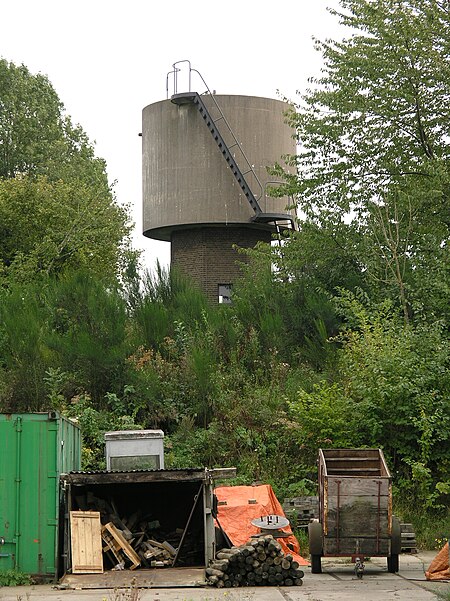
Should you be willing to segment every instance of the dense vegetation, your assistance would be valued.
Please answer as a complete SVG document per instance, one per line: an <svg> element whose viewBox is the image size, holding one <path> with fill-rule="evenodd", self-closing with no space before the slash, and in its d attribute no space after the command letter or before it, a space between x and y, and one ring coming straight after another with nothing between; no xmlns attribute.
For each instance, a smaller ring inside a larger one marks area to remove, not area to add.
<svg viewBox="0 0 450 601"><path fill-rule="evenodd" d="M287 116L299 137L299 155L284 159L296 164L296 176L287 176L279 165L273 170L286 180L281 190L296 197L301 217L298 231L285 236L282 246L262 246L251 252L252 261L235 289L233 306L211 307L197 290L175 272L141 273L127 242L127 212L116 204L102 164L81 128L72 126L48 79L0 60L0 409L4 411L37 411L53 408L78 419L84 434L84 468L103 468L103 432L113 428L160 427L166 432L166 462L171 466L237 466L239 483L261 480L272 483L281 497L315 492L317 448L364 446L383 448L394 476L397 504L407 497L409 506L446 517L450 498L450 395L449 224L450 20L448 3L435 0L341 0L340 20L351 28L348 40L316 44L324 57L324 71Z"/></svg>

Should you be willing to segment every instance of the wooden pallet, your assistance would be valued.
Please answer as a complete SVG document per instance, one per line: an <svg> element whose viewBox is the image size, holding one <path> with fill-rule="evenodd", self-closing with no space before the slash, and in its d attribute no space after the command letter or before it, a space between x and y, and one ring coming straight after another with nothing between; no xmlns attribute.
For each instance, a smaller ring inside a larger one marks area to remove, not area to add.
<svg viewBox="0 0 450 601"><path fill-rule="evenodd" d="M103 573L103 562L100 513L95 511L70 511L70 518L71 546L72 568L72 574L78 574Z"/></svg>
<svg viewBox="0 0 450 601"><path fill-rule="evenodd" d="M407 553L417 553L416 535L412 524L401 524L401 551Z"/></svg>
<svg viewBox="0 0 450 601"><path fill-rule="evenodd" d="M103 552L111 552L116 559L118 564L122 562L125 563L127 558L131 563L130 569L132 570L136 568L140 565L140 558L114 525L111 521L102 527L101 535L104 543Z"/></svg>
<svg viewBox="0 0 450 601"><path fill-rule="evenodd" d="M319 517L319 504L317 496L302 496L304 497L284 498L283 509L293 528L307 526L311 520Z"/></svg>

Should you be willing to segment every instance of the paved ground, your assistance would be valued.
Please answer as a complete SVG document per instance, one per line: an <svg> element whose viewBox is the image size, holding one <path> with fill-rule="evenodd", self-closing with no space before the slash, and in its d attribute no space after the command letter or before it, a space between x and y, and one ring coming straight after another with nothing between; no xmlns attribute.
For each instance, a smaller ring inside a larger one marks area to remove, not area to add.
<svg viewBox="0 0 450 601"><path fill-rule="evenodd" d="M424 574L424 570L435 556L434 552L400 556L400 573L394 575L387 572L385 559L377 559L367 563L363 579L359 580L354 576L352 564L345 560L339 561L331 559L323 559L323 573L315 576L306 568L302 587L286 587L280 588L264 587L237 589L210 589L190 588L123 590L59 590L47 585L28 587L13 587L0 589L0 600L5 601L94 601L431 601L439 599L450 601L450 583L438 582L426 582Z"/></svg>

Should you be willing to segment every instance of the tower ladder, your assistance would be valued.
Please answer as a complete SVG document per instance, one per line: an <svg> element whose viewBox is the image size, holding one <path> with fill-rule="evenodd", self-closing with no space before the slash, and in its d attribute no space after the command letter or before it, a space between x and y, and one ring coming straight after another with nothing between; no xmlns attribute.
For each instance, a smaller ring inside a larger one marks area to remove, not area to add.
<svg viewBox="0 0 450 601"><path fill-rule="evenodd" d="M200 73L190 67L189 61L179 61L189 63L189 88L191 71L195 71L199 75L205 86L220 115L217 119L213 119L201 95L193 91L181 93L174 93L171 97L171 102L179 106L189 104L195 107L213 138L217 146L243 193L254 212L251 221L258 223L274 223L278 227L280 222L289 222L292 229L294 229L294 219L292 215L285 213L267 213L262 210L259 201L263 193L263 188L254 170L218 104ZM246 169L244 174L230 150L237 145L246 163ZM219 121L223 121L225 127L231 135L234 144L228 146L216 124ZM248 173L252 174L260 189L260 193L255 195L245 177ZM174 67L175 87L176 92L176 75L178 70L175 62Z"/></svg>

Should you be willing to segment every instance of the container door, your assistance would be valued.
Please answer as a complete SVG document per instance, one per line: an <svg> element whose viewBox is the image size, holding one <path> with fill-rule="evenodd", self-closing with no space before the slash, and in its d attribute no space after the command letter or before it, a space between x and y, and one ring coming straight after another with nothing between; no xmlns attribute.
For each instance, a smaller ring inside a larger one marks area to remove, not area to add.
<svg viewBox="0 0 450 601"><path fill-rule="evenodd" d="M6 545L1 545L0 569L12 567L29 574L45 577L54 577L56 572L56 550L58 518L57 456L58 420L49 418L49 414L23 414L21 415L3 415L1 421L2 446L5 450L0 459L0 477L3 481L0 491L0 537L4 537Z"/></svg>
<svg viewBox="0 0 450 601"><path fill-rule="evenodd" d="M24 572L41 576L54 576L56 572L56 549L58 518L58 475L57 471L58 437L58 418L52 419L46 414L31 414L24 417L22 434L20 440L20 485L18 505L19 509L19 547L17 551L17 567Z"/></svg>
<svg viewBox="0 0 450 601"><path fill-rule="evenodd" d="M17 490L21 482L16 482L16 478L19 460L18 453L17 438L19 435L17 429L21 430L21 424L11 415L4 415L0 422L0 439L2 442L2 453L0 453L0 543L0 571L4 571L16 568L16 521L18 509L17 500Z"/></svg>
<svg viewBox="0 0 450 601"><path fill-rule="evenodd" d="M204 527L205 555L205 566L208 566L210 562L214 559L216 551L215 542L215 529L213 511L213 483L211 479L207 477L203 489L203 505Z"/></svg>

